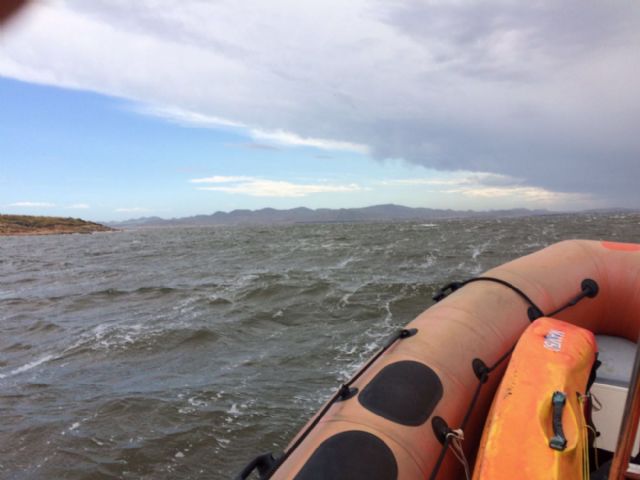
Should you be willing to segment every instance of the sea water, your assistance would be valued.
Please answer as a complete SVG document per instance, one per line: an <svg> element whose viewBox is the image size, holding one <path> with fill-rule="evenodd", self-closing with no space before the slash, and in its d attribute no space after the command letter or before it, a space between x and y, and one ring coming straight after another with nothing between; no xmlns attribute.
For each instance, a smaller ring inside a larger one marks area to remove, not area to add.
<svg viewBox="0 0 640 480"><path fill-rule="evenodd" d="M0 479L121 479L230 478L258 453L281 450L322 403L380 346L382 340L432 304L431 296L446 282L467 279L502 263L566 238L584 238L640 242L640 215L579 214L510 219L451 220L428 223L295 225L287 226L154 229L85 235L0 238Z"/></svg>

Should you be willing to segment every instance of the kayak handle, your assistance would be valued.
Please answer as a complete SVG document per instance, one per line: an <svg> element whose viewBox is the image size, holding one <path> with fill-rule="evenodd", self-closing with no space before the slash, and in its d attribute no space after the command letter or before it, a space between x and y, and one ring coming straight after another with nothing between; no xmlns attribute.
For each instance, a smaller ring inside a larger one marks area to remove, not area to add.
<svg viewBox="0 0 640 480"><path fill-rule="evenodd" d="M555 450L562 451L566 448L567 442L564 433L562 423L562 418L563 410L566 404L566 393L559 391L555 391L552 396L552 418L553 436L549 442L549 447Z"/></svg>

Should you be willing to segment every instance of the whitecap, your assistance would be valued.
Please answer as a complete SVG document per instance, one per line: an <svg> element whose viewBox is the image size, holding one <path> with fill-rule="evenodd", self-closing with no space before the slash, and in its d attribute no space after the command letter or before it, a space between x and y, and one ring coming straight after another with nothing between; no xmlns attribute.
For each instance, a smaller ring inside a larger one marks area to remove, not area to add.
<svg viewBox="0 0 640 480"><path fill-rule="evenodd" d="M194 397L192 397L188 399L188 403L194 407L204 407L208 406L208 403L206 401L200 400Z"/></svg>
<svg viewBox="0 0 640 480"><path fill-rule="evenodd" d="M430 255L429 254L426 258L425 262L424 262L418 266L421 268L426 269L432 267L436 262L436 260L434 256Z"/></svg>
<svg viewBox="0 0 640 480"><path fill-rule="evenodd" d="M54 355L47 355L17 368L9 372L4 374L0 374L0 379L19 374L25 372L34 368L52 359Z"/></svg>
<svg viewBox="0 0 640 480"><path fill-rule="evenodd" d="M339 269L341 269L345 267L356 260L356 258L349 256L336 264L334 268Z"/></svg>
<svg viewBox="0 0 640 480"><path fill-rule="evenodd" d="M350 298L353 294L353 292L349 292L351 293L346 293L346 294L342 296L338 303L338 304L340 307L344 307L350 304Z"/></svg>

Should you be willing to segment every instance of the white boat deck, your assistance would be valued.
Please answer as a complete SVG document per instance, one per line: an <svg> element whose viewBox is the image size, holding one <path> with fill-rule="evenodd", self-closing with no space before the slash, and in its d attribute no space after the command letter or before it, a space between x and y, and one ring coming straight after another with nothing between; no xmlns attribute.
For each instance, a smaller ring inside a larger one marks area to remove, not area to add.
<svg viewBox="0 0 640 480"><path fill-rule="evenodd" d="M600 434L597 440L597 448L613 452L616 446L633 366L636 349L636 344L628 340L618 337L599 335L596 338L599 351L599 359L602 363L597 372L596 380L591 390L594 397L598 400L602 407L598 412L594 408L593 419L595 425ZM638 451L639 441L638 436L632 451L634 455Z"/></svg>

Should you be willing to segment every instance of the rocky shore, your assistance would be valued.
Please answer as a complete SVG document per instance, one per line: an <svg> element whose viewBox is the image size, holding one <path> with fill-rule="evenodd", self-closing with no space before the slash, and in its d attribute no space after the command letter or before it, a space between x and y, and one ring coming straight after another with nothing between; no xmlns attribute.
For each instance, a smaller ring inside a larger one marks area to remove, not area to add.
<svg viewBox="0 0 640 480"><path fill-rule="evenodd" d="M100 224L75 218L50 217L40 216L6 215L0 214L0 236L44 235L59 234L88 233L114 231L114 229Z"/></svg>

